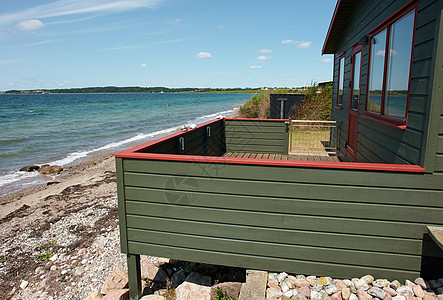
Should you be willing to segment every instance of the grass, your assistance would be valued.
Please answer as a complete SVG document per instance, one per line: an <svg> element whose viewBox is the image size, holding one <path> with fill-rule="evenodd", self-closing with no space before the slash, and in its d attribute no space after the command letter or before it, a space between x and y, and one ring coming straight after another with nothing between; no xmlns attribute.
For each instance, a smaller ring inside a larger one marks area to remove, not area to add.
<svg viewBox="0 0 443 300"><path fill-rule="evenodd" d="M4 256L0 261L0 263L6 263L8 261L6 256Z"/></svg>
<svg viewBox="0 0 443 300"><path fill-rule="evenodd" d="M223 292L219 287L216 291L216 297L211 300L237 300L233 297L230 297L223 293Z"/></svg>
<svg viewBox="0 0 443 300"><path fill-rule="evenodd" d="M58 247L57 243L53 240L49 240L44 242L43 242L37 246L38 251L42 251L43 253L37 255L36 258L40 261L45 261L51 258L55 249Z"/></svg>
<svg viewBox="0 0 443 300"><path fill-rule="evenodd" d="M48 259L52 257L52 253L48 253L49 252L41 254L40 254L35 257L40 261L46 261Z"/></svg>
<svg viewBox="0 0 443 300"><path fill-rule="evenodd" d="M289 143L290 147L289 151L325 151L325 146L328 146L330 143L330 128L319 128L311 127L313 128L303 126L294 128L292 125L290 136L291 139Z"/></svg>

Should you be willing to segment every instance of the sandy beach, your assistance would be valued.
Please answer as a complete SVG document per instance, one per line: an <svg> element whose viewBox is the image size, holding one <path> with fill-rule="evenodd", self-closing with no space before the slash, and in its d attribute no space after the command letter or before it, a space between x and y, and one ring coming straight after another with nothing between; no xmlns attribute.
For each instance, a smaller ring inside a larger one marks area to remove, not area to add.
<svg viewBox="0 0 443 300"><path fill-rule="evenodd" d="M120 252L118 230L117 198L115 178L114 152L97 156L77 165L65 168L61 175L46 184L23 190L0 198L0 299L36 299L51 295L66 299L83 299L94 291L100 289L107 274L117 267L125 268L125 257ZM23 282L29 282L25 289L19 287Z"/></svg>

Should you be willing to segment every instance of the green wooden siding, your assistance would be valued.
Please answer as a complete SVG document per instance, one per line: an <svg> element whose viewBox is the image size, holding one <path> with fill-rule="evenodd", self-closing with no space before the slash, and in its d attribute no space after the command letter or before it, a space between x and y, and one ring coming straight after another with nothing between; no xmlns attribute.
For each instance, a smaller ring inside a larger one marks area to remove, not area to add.
<svg viewBox="0 0 443 300"><path fill-rule="evenodd" d="M321 169L286 167L138 160L125 158L122 165L124 177L125 216L127 243L129 253L153 255L210 263L308 274L356 277L369 273L381 278L402 279L419 277L424 233L427 225L443 225L443 193L439 176L368 171Z"/></svg>
<svg viewBox="0 0 443 300"><path fill-rule="evenodd" d="M149 149L143 149L139 152L144 152L168 154L196 155L209 156L220 156L226 153L224 131L224 124L222 119L206 126L199 128L190 130L181 136L183 139L183 145L180 144L180 138L175 138L167 140L165 142L157 144Z"/></svg>
<svg viewBox="0 0 443 300"><path fill-rule="evenodd" d="M428 126L436 126L428 123L429 119L429 108L431 100L431 91L434 73L433 64L437 49L436 44L436 31L438 34L441 5L441 1L419 0L414 48L413 64L411 71L411 86L407 126L406 130L397 129L372 120L360 117L364 112L366 100L368 62L369 58L368 54L369 46L364 47L362 59L362 85L360 105L360 114L358 132L357 161L362 162L412 164L424 165L425 156L426 134ZM362 37L372 30L408 2L405 0L385 1L365 1L355 8L355 13L351 16L347 29L343 34L343 39L335 53L334 80L337 80L338 64L338 57L346 51L345 66L344 102L342 110L333 108L332 119L342 123L339 152L339 156L343 161L347 160L346 153L347 126L349 102L349 85L351 78L351 61L352 45ZM333 93L333 99L335 104L337 88L335 83Z"/></svg>
<svg viewBox="0 0 443 300"><path fill-rule="evenodd" d="M249 121L237 120L225 120L226 152L233 152L258 153L287 154L288 152L288 133L286 132L285 121L261 121L253 120Z"/></svg>

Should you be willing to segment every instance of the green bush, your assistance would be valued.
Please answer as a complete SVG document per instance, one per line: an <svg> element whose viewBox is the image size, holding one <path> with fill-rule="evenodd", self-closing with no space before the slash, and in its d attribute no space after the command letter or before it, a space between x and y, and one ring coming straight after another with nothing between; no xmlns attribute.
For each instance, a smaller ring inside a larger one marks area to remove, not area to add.
<svg viewBox="0 0 443 300"><path fill-rule="evenodd" d="M304 92L305 97L305 101L300 105L290 110L289 115L290 119L307 120L331 120L332 96L332 84L327 84L320 92L318 85L316 83L312 83L311 86L307 87Z"/></svg>

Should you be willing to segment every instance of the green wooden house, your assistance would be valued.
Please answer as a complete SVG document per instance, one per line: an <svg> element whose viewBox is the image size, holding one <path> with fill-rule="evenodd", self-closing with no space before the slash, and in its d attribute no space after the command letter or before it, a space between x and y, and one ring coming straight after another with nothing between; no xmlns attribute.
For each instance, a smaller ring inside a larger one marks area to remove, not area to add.
<svg viewBox="0 0 443 300"><path fill-rule="evenodd" d="M121 250L127 254L131 297L137 298L140 291L140 255L151 255L191 261L301 274L350 278L370 274L378 278L397 279L414 279L427 271L428 266L442 265L442 253L437 235L432 230L443 226L443 71L443 1L420 0L416 1L356 1L340 0L337 4L322 52L335 54L333 119L338 120L340 130L334 131L340 161L313 157L304 161L288 153L288 120L218 119L202 124L191 130L174 134L116 154ZM441 268L433 273L441 277Z"/></svg>

